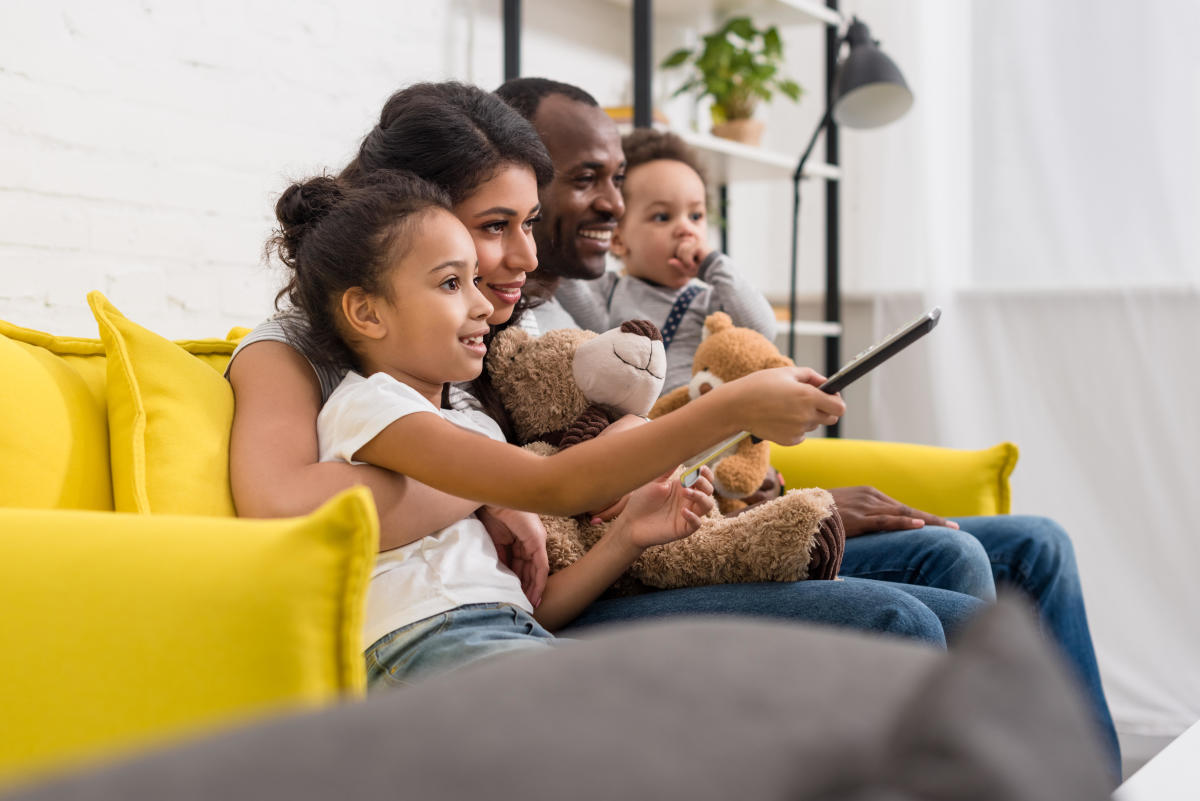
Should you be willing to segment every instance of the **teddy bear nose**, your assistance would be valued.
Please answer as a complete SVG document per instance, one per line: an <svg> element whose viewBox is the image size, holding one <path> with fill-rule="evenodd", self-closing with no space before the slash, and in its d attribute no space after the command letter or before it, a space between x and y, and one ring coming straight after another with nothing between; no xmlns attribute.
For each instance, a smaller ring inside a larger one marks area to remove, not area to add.
<svg viewBox="0 0 1200 801"><path fill-rule="evenodd" d="M698 392L702 395L712 390L713 388L712 384L706 382L701 384L698 388Z"/></svg>

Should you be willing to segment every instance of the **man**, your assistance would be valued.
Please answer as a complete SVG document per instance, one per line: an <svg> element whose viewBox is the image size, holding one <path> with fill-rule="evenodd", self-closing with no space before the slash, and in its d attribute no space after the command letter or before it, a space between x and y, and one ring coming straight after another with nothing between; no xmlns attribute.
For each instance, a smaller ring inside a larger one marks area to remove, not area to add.
<svg viewBox="0 0 1200 801"><path fill-rule="evenodd" d="M562 278L595 279L604 273L613 234L625 209L621 191L624 180L625 160L617 127L589 94L571 85L535 78L509 80L496 93L535 125L556 166L553 180L541 193L544 213L534 229L540 267L529 277L551 300L533 310L541 331L579 326L553 297Z"/></svg>
<svg viewBox="0 0 1200 801"><path fill-rule="evenodd" d="M1041 517L1009 516L970 518L958 523L910 508L871 487L832 488L847 536L841 575L899 582L911 588L932 587L992 600L997 582L1017 586L1036 602L1044 623L1072 663L1092 703L1099 729L1111 746L1114 776L1120 777L1119 747L1099 676L1071 541L1055 522ZM613 229L625 210L621 194L625 163L617 127L588 93L576 87L540 78L516 78L505 83L496 92L535 126L555 163L555 178L541 194L543 219L534 229L540 267L533 275L548 293L559 291L561 278L595 279L604 272ZM577 326L562 306L552 300L533 312L542 331ZM732 601L736 611L762 612L748 595Z"/></svg>

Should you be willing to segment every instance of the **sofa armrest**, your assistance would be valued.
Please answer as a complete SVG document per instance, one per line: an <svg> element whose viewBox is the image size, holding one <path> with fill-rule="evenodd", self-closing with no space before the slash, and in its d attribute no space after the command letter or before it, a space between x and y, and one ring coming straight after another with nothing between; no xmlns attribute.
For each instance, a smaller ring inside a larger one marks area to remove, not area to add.
<svg viewBox="0 0 1200 801"><path fill-rule="evenodd" d="M1007 441L982 450L963 450L910 444L844 439L813 438L791 448L772 444L771 460L789 488L870 485L912 507L945 517L1005 514L1011 511L1010 477L1018 458L1017 446Z"/></svg>
<svg viewBox="0 0 1200 801"><path fill-rule="evenodd" d="M288 708L321 705L347 695L361 695L366 685L360 643L364 600L378 542L378 523L369 490L349 489L307 517L271 520L56 510L0 509L0 679L5 737L0 737L0 784L25 775L128 751Z"/></svg>

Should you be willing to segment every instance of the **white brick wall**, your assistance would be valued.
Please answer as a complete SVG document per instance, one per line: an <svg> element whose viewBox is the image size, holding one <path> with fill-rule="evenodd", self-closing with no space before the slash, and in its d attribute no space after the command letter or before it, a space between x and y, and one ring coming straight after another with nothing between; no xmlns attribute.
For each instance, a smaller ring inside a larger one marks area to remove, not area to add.
<svg viewBox="0 0 1200 801"><path fill-rule="evenodd" d="M0 6L0 319L57 333L92 336L97 333L83 296L90 289L102 289L128 316L170 337L221 335L233 324L253 324L268 313L280 276L262 264L263 243L271 231L273 200L289 180L345 164L389 93L415 80L457 78L492 87L501 79L500 1L492 0L416 1L361 0L336 6L321 0L295 0L289 3L183 0L29 2Z"/></svg>

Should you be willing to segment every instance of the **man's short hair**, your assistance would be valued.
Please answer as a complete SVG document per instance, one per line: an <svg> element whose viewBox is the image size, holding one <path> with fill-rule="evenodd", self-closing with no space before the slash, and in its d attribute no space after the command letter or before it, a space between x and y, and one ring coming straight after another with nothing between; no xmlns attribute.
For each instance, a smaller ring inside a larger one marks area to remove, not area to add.
<svg viewBox="0 0 1200 801"><path fill-rule="evenodd" d="M636 167L655 160L672 160L680 162L692 168L699 176L706 189L708 185L706 173L695 150L675 133L648 128L639 128L622 137L622 146L626 161L627 174Z"/></svg>
<svg viewBox="0 0 1200 801"><path fill-rule="evenodd" d="M600 106L594 97L584 90L573 85L544 78L532 77L521 77L508 80L494 91L497 95L526 119L532 122L542 100L549 95L562 95L570 99L595 107Z"/></svg>

